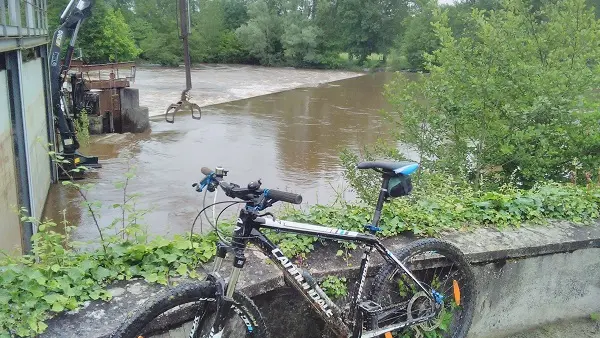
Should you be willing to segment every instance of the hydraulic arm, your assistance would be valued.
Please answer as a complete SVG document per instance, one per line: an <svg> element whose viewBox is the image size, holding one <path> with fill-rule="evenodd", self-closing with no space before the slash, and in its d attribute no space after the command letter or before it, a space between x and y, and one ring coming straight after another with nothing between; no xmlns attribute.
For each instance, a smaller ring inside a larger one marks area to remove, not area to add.
<svg viewBox="0 0 600 338"><path fill-rule="evenodd" d="M50 78L55 126L59 133L60 137L60 155L64 157L68 162L61 165L60 175L61 179L76 176L82 176L69 171L79 166L84 166L92 168L102 167L98 162L98 158L85 156L78 152L79 144L75 130L73 116L68 111L68 106L63 94L62 88L68 73L73 55L75 44L79 30L84 20L90 16L93 0L71 0L61 16L60 25L55 32L53 38L50 53ZM61 63L61 59L62 43L68 39L69 44L64 57Z"/></svg>

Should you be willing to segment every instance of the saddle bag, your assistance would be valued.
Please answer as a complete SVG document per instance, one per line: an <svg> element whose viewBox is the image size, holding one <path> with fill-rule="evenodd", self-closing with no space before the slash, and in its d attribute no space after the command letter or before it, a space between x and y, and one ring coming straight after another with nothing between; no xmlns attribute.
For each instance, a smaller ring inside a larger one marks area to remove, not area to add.
<svg viewBox="0 0 600 338"><path fill-rule="evenodd" d="M410 176L406 175L399 174L399 175L391 177L388 183L387 191L389 196L393 198L398 197L409 195L412 190L412 184Z"/></svg>

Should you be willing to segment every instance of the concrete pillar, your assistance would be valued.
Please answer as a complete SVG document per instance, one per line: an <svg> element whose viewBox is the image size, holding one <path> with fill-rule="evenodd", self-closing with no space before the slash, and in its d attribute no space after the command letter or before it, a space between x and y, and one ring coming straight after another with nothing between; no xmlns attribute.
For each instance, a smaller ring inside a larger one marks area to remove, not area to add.
<svg viewBox="0 0 600 338"><path fill-rule="evenodd" d="M147 107L139 107L139 90L134 88L124 88L120 90L121 108L123 132L141 133L144 132L150 128L149 119L149 111Z"/></svg>

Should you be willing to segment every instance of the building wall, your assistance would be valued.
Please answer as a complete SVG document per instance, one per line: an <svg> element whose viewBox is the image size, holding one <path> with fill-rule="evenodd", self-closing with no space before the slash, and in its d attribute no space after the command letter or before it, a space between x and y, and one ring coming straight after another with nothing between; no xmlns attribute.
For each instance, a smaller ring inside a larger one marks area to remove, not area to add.
<svg viewBox="0 0 600 338"><path fill-rule="evenodd" d="M21 253L21 228L19 219L14 209L18 204L17 191L17 180L15 166L14 144L10 114L9 98L7 84L7 75L5 70L0 70L0 235L0 249L17 253Z"/></svg>
<svg viewBox="0 0 600 338"><path fill-rule="evenodd" d="M50 166L48 151L48 137L43 77L42 58L37 58L23 63L22 69L23 73L22 78L23 102L24 102L27 144L29 155L29 168L32 197L32 215L41 219L41 217L51 181Z"/></svg>

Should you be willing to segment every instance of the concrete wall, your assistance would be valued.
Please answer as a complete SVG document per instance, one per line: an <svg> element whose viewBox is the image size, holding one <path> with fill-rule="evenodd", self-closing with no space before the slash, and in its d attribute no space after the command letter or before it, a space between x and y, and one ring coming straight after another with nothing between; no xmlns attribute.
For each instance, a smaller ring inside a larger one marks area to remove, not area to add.
<svg viewBox="0 0 600 338"><path fill-rule="evenodd" d="M477 282L478 295L474 318L469 333L469 338L502 338L540 326L558 321L565 321L581 318L588 318L591 313L600 312L600 248L590 248L568 253L560 253L514 260L493 262L473 267ZM305 300L297 296L297 292L289 287L281 287L266 293L257 295L254 300L264 317L271 332L286 332L286 338L320 338L324 324Z"/></svg>
<svg viewBox="0 0 600 338"><path fill-rule="evenodd" d="M600 222L590 226L578 226L566 223L558 223L547 226L528 226L500 232L494 229L479 229L472 232L448 234L445 239L459 246L473 266L477 284L477 298L474 318L468 338L493 338L504 337L555 321L583 317L595 312L600 312ZM265 264L266 256L254 250L246 250L247 263L240 280L239 288L252 297L264 316L271 333L278 338L282 333L291 338L322 338L323 323L306 302L293 290L285 286L279 270L271 264ZM77 312L70 312L48 321L49 328L40 338L107 338L122 322L114 318L124 318L138 310L138 306L157 293L162 286L138 281L118 282L109 290L116 297L109 303L99 301L93 302ZM335 254L338 248L334 245L328 245L312 253L302 263L317 278L327 275L336 275L348 278L350 289L356 284L360 255L357 251L346 262ZM386 247L394 252L411 240L404 236L385 240ZM230 256L222 271L225 277L231 269ZM374 254L372 274L382 262ZM368 277L367 288L371 281Z"/></svg>
<svg viewBox="0 0 600 338"><path fill-rule="evenodd" d="M48 137L43 79L42 58L37 58L24 63L22 68L23 72L22 79L23 99L26 118L26 130L27 144L29 155L29 171L31 179L32 203L32 214L36 217L41 217L51 181L50 166L47 144L49 143Z"/></svg>
<svg viewBox="0 0 600 338"><path fill-rule="evenodd" d="M592 248L568 253L560 253L503 262L492 263L474 267L479 291L474 319L470 332L470 337L484 337L489 338L504 337L521 331L525 328L531 328L561 320L566 321L572 319L588 317L592 313L600 311L600 248Z"/></svg>
<svg viewBox="0 0 600 338"><path fill-rule="evenodd" d="M0 249L10 251L21 252L21 232L19 219L12 207L18 205L17 190L17 183L15 165L14 147L10 114L9 98L7 84L7 76L6 71L0 70L0 235Z"/></svg>

